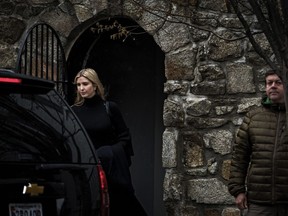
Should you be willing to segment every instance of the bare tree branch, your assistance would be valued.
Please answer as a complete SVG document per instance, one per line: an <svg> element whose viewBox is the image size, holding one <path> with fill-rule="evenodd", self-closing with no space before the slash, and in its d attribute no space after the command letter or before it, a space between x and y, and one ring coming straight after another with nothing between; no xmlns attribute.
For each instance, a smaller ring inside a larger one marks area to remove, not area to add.
<svg viewBox="0 0 288 216"><path fill-rule="evenodd" d="M264 52L262 48L260 46L255 40L253 34L250 29L250 27L248 24L248 23L241 12L238 6L238 4L237 0L230 0L232 6L236 14L243 26L245 30L246 35L249 39L251 43L254 48L254 49L267 63L271 68L277 68L276 66ZM269 29L267 26L268 29L267 32Z"/></svg>

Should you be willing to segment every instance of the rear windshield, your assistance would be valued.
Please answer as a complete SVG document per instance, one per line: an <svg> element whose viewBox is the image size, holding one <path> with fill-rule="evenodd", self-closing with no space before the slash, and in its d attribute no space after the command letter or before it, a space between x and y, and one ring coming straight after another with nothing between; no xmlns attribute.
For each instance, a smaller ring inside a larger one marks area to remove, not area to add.
<svg viewBox="0 0 288 216"><path fill-rule="evenodd" d="M43 95L23 94L0 94L0 161L14 162L31 161L38 161L43 163L47 162L51 163L95 163L95 152L87 135L67 103L58 94L54 89L47 94Z"/></svg>

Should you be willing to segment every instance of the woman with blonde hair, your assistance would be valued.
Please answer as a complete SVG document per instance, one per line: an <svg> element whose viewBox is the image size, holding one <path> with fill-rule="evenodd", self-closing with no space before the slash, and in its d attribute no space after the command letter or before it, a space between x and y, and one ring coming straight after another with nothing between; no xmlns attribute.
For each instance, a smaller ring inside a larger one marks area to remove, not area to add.
<svg viewBox="0 0 288 216"><path fill-rule="evenodd" d="M145 211L137 199L135 195L130 173L131 157L133 154L133 148L131 142L131 138L129 130L116 103L112 101L107 101L105 95L105 90L95 70L91 68L87 68L79 71L75 77L74 83L77 87L77 91L75 101L72 108L82 123L95 147L100 160L107 177L110 200L110 216L121 215L146 216Z"/></svg>
<svg viewBox="0 0 288 216"><path fill-rule="evenodd" d="M74 84L78 85L77 84L77 79L81 77L83 77L91 81L94 87L95 86L96 88L95 93L99 95L105 102L105 99L106 101L104 88L99 78L97 73L93 69L89 68L85 69L83 69L80 71L78 73L75 77L74 80ZM83 104L84 102L84 96L83 98L78 90L76 93L76 97L74 105L79 106Z"/></svg>

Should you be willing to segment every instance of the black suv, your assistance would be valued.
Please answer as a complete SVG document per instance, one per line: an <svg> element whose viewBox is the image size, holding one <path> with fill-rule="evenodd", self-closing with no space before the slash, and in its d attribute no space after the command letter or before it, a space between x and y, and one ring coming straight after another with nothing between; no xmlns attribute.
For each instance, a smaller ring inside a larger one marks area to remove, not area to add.
<svg viewBox="0 0 288 216"><path fill-rule="evenodd" d="M67 103L54 88L54 82L34 77L16 73L10 70L0 69L0 193L0 216L88 216L109 215L109 199L105 174L97 157L93 146L86 132L80 122Z"/></svg>

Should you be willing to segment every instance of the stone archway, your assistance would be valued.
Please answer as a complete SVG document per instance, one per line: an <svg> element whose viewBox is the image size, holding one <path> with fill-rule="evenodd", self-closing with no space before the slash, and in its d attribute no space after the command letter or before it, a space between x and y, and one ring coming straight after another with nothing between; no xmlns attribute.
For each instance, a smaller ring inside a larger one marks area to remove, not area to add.
<svg viewBox="0 0 288 216"><path fill-rule="evenodd" d="M109 99L116 101L119 105L132 134L133 143L135 155L132 159L132 163L131 171L136 194L149 215L161 216L165 214L163 199L163 187L164 169L162 169L162 136L164 129L162 121L163 117L163 105L165 97L163 92L164 78L164 54L156 44L152 36L148 34L134 22L128 18L116 18L125 25L138 26L141 33L132 37L128 37L125 41L121 40L111 40L108 33L100 34L91 31L89 27L83 31L74 42L68 55L67 63L68 77L69 83L72 83L75 75L82 67L92 67L98 72L100 77L109 93ZM71 85L68 90L70 96L69 101L72 103L74 91L74 87Z"/></svg>

